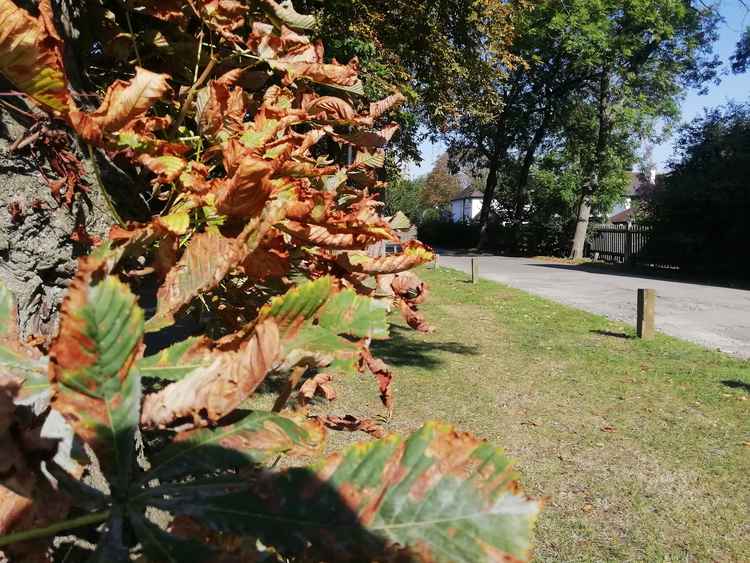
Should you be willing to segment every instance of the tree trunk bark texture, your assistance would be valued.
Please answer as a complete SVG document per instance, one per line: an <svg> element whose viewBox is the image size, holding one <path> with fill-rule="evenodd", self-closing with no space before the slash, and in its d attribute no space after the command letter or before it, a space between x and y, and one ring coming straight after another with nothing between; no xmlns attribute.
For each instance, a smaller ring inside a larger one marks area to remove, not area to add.
<svg viewBox="0 0 750 563"><path fill-rule="evenodd" d="M581 197L578 207L577 218L574 238L570 257L574 259L579 259L583 258L586 238L591 211L591 196L585 195Z"/></svg>
<svg viewBox="0 0 750 563"><path fill-rule="evenodd" d="M76 226L76 213L89 234L104 235L110 223L110 215L95 183L93 174L88 174L91 185L89 192L90 207L79 197L70 211L65 203L56 201L33 159L22 151L11 153L9 149L13 142L25 134L26 129L9 110L0 109L0 175L2 186L0 193L0 279L14 295L18 309L19 334L23 340L33 335L48 338L56 332L58 311L65 290L76 270L77 257L88 252L88 247L70 238ZM90 165L82 159L87 170L91 171Z"/></svg>

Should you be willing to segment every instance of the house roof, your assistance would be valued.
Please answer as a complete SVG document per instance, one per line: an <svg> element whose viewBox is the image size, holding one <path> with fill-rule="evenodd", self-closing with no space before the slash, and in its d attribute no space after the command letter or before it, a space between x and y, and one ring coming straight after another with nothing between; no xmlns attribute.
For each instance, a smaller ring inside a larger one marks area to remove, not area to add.
<svg viewBox="0 0 750 563"><path fill-rule="evenodd" d="M476 190L472 190L472 186L468 186L456 194L451 200L452 201L462 200L467 199L481 199L484 197L482 192Z"/></svg>
<svg viewBox="0 0 750 563"><path fill-rule="evenodd" d="M618 213L614 215L609 218L609 222L614 224L621 223L625 223L632 222L634 218L634 211L631 207Z"/></svg>

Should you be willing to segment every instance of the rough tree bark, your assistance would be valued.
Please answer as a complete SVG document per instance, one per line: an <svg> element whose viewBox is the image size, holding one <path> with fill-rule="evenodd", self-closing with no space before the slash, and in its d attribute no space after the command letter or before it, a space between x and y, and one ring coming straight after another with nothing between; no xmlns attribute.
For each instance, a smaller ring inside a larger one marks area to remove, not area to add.
<svg viewBox="0 0 750 563"><path fill-rule="evenodd" d="M92 185L89 193L90 207L79 197L72 210L54 199L35 162L27 153L8 151L13 142L25 134L27 128L8 110L0 108L0 180L3 188L0 192L0 279L16 297L19 311L19 327L21 337L39 336L48 337L56 331L57 310L67 286L76 268L76 258L87 251L86 247L71 238L79 214L89 234L105 234L110 222L107 207L93 181L93 174L88 174Z"/></svg>

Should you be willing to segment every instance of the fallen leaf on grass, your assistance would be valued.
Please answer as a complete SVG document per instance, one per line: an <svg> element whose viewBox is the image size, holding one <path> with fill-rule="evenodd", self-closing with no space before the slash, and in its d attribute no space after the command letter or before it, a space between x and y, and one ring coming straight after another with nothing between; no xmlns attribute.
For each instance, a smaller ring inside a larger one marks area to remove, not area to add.
<svg viewBox="0 0 750 563"><path fill-rule="evenodd" d="M582 511L585 512L590 512L592 511L594 507L590 504L587 504L582 507Z"/></svg>
<svg viewBox="0 0 750 563"><path fill-rule="evenodd" d="M750 447L750 441L745 441L747 442L743 442L743 446L748 447Z"/></svg>
<svg viewBox="0 0 750 563"><path fill-rule="evenodd" d="M616 432L616 429L614 427L610 426L605 426L600 429L600 430L604 432L608 432L611 433Z"/></svg>

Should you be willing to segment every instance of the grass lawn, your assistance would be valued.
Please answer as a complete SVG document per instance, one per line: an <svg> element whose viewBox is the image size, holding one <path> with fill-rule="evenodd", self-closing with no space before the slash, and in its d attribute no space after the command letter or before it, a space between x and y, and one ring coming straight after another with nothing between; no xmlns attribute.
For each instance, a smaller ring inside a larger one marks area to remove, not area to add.
<svg viewBox="0 0 750 563"><path fill-rule="evenodd" d="M431 296L422 309L437 331L423 335L395 325L392 340L376 345L378 354L396 368L396 409L387 429L407 433L428 419L443 419L504 447L517 462L522 482L530 495L548 497L538 528L536 558L544 561L750 561L750 364L664 335L649 342L635 339L633 328L486 280L471 286L464 274L445 269L435 272L424 268L420 274L430 284ZM383 414L373 379L360 377L336 382L339 396L331 411L376 417ZM333 433L334 448L364 436Z"/></svg>

